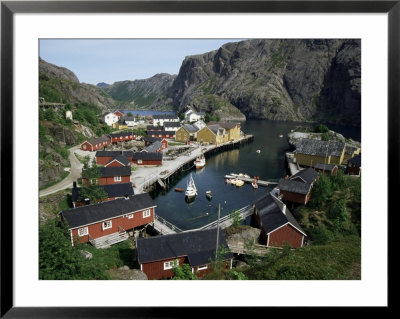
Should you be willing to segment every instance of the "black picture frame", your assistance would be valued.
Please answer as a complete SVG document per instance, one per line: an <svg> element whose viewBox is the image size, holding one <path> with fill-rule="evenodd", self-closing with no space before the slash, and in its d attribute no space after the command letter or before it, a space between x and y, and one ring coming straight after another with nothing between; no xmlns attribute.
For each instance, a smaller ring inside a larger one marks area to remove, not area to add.
<svg viewBox="0 0 400 319"><path fill-rule="evenodd" d="M6 318L126 318L130 317L145 318L162 318L191 317L192 310L182 307L159 308L105 307L14 307L13 300L13 239L13 201L9 199L13 197L13 120L13 16L17 13L124 13L128 12L137 13L237 13L241 12L252 13L388 13L388 19L388 141L388 199L389 210L393 206L395 193L393 195L394 183L398 180L399 148L399 113L400 81L399 77L400 67L399 61L400 53L400 1L273 1L218 1L1 1L1 177L1 209L0 213L1 239L1 311L0 316ZM221 316L226 309L218 308L207 316ZM304 313L304 309L296 309L297 314ZM235 310L235 316L242 312ZM387 304L390 306L390 297Z"/></svg>

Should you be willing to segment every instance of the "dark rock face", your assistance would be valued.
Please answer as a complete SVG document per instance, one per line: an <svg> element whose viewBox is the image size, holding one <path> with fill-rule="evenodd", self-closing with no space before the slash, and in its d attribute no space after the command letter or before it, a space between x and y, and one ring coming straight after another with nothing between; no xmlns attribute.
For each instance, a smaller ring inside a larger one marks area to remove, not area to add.
<svg viewBox="0 0 400 319"><path fill-rule="evenodd" d="M361 119L359 115L361 111L360 96L361 79L360 62L360 40L305 40L250 40L226 44L217 50L200 55L187 57L183 62L180 71L168 93L179 110L194 101L200 109L210 109L210 105L199 103L200 97L206 95L216 95L225 99L249 118L280 120L307 121L322 121L333 123L360 125Z"/></svg>
<svg viewBox="0 0 400 319"><path fill-rule="evenodd" d="M54 122L44 121L41 124L48 128L53 137L57 140L58 143L64 143L67 145L71 145L69 146L76 145L78 142L78 138L76 133L72 130L60 124Z"/></svg>

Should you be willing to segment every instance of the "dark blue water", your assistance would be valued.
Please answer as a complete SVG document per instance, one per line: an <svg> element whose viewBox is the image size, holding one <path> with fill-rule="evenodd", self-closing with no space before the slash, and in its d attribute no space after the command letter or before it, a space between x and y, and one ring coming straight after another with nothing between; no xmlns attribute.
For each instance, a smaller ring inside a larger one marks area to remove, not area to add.
<svg viewBox="0 0 400 319"><path fill-rule="evenodd" d="M173 112L161 111L143 110L121 110L121 112L125 114L125 115L130 112L133 116L140 115L144 117L148 115L154 116L153 115L171 114L176 114Z"/></svg>
<svg viewBox="0 0 400 319"><path fill-rule="evenodd" d="M249 184L245 183L241 188L225 183L224 175L231 173L246 173L251 177L258 176L263 180L278 179L286 176L285 152L290 148L285 135L302 124L296 123L249 120L242 124L242 132L254 135L254 141L238 148L206 157L206 166L199 170L194 168L182 173L169 185L169 189L165 191L154 191L149 194L154 198L157 207L155 212L183 230L197 228L216 220L218 212L218 205L221 205L221 217L252 203L272 188L266 187L255 189ZM186 203L184 193L174 191L175 187L186 189L186 183L192 173L199 194L192 203ZM360 128L351 128L335 126L336 131L342 134L347 138L352 138L356 140L361 136ZM205 195L206 190L211 190L213 196L210 202ZM255 151L261 149L260 155ZM279 138L281 133L284 138Z"/></svg>

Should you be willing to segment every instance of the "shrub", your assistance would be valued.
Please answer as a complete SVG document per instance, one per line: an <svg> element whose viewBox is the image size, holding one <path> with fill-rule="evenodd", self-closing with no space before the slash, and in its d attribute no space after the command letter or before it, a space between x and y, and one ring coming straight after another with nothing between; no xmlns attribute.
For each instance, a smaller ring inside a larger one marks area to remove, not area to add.
<svg viewBox="0 0 400 319"><path fill-rule="evenodd" d="M313 244L318 245L323 245L328 243L334 240L335 238L333 233L329 230L328 230L324 224L320 224L318 227L309 230Z"/></svg>
<svg viewBox="0 0 400 319"><path fill-rule="evenodd" d="M314 127L314 132L317 133L327 133L329 132L329 128L325 125L321 124L319 124Z"/></svg>

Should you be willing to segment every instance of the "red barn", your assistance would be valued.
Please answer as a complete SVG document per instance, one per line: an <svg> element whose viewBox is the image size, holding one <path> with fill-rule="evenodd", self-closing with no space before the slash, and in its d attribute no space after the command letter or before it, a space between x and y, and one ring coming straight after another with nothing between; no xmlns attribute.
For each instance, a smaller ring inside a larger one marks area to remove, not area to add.
<svg viewBox="0 0 400 319"><path fill-rule="evenodd" d="M105 147L111 143L110 140L110 138L106 136L102 136L82 143L80 148L85 151L95 151L103 149Z"/></svg>
<svg viewBox="0 0 400 319"><path fill-rule="evenodd" d="M132 162L136 164L137 165L162 165L162 160L163 156L162 152L135 152L132 158Z"/></svg>
<svg viewBox="0 0 400 319"><path fill-rule="evenodd" d="M268 247L282 247L285 243L289 244L292 248L298 248L303 246L305 237L307 236L286 206L277 198L269 193L254 203L254 217L257 227L261 229L261 238Z"/></svg>
<svg viewBox="0 0 400 319"><path fill-rule="evenodd" d="M124 131L126 132L122 132L110 134L108 136L110 139L112 141L110 142L115 144L119 142L135 140L137 135L132 132Z"/></svg>
<svg viewBox="0 0 400 319"><path fill-rule="evenodd" d="M71 242L73 246L79 243L89 242L97 248L104 247L128 239L127 231L149 224L154 222L155 204L147 192L142 194L136 195L120 199L113 200L100 203L87 205L63 211L60 214L62 220L67 222L71 237Z"/></svg>
<svg viewBox="0 0 400 319"><path fill-rule="evenodd" d="M112 161L116 157L121 155L126 157L131 161L132 161L133 151L97 151L96 154L96 163L100 165L105 165Z"/></svg>
<svg viewBox="0 0 400 319"><path fill-rule="evenodd" d="M201 277L212 271L210 260L215 259L215 253L217 238L217 229L191 231L173 234L162 235L149 238L138 238L137 243L137 260L141 270L147 275L148 279L157 279L172 278L174 274L172 268L177 265L189 264L196 276ZM224 259L226 268L231 269L233 256L230 252L225 254ZM224 232L220 230L219 235L219 246L228 249L225 237Z"/></svg>
<svg viewBox="0 0 400 319"><path fill-rule="evenodd" d="M284 201L288 201L294 203L303 204L307 204L310 198L312 188L315 181L318 177L318 173L312 168L310 167L300 171L292 176L288 179L280 179L277 187Z"/></svg>
<svg viewBox="0 0 400 319"><path fill-rule="evenodd" d="M149 137L160 138L175 139L175 131L147 131L147 133Z"/></svg>
<svg viewBox="0 0 400 319"><path fill-rule="evenodd" d="M103 190L107 193L107 197L101 201L107 201L134 195L134 192L132 183L120 183L122 184L117 184L101 185L97 186L105 189ZM74 181L72 191L72 203L74 208L77 207L83 206L88 203L90 203L90 199L82 200L80 198L80 192L81 188L76 186L76 182Z"/></svg>

